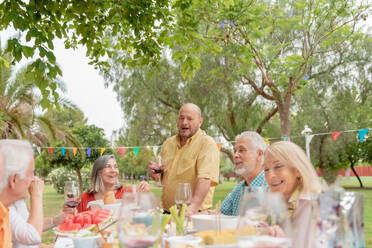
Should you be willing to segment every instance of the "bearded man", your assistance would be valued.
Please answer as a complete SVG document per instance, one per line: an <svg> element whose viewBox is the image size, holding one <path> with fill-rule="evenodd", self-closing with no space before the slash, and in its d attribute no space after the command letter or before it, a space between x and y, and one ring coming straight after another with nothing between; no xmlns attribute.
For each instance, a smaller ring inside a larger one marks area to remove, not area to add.
<svg viewBox="0 0 372 248"><path fill-rule="evenodd" d="M235 167L235 173L243 178L232 191L224 200L221 205L221 214L228 215L237 216L241 199L247 186L249 191L256 191L254 189L263 187L267 190L268 186L265 180L265 176L263 168L263 156L266 149L266 144L263 138L257 132L246 131L235 137L234 156L233 158Z"/></svg>

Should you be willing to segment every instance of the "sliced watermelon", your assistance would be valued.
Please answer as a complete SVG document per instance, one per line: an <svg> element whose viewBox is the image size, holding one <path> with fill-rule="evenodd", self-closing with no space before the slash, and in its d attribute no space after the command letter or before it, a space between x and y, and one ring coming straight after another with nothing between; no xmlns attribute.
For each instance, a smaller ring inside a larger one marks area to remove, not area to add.
<svg viewBox="0 0 372 248"><path fill-rule="evenodd" d="M92 231L97 227L99 229L106 225L106 224L112 220L112 211L107 209L95 209L97 210L92 210L79 213L73 216L70 216L64 219L64 220L57 229L58 232L75 234L81 230Z"/></svg>

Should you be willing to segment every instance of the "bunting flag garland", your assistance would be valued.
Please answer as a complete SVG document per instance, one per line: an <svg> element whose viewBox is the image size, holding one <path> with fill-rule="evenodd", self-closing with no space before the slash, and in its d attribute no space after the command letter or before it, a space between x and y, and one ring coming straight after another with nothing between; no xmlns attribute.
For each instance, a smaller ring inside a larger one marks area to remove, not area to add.
<svg viewBox="0 0 372 248"><path fill-rule="evenodd" d="M139 148L140 147L134 147L133 150L136 158L138 156Z"/></svg>
<svg viewBox="0 0 372 248"><path fill-rule="evenodd" d="M344 133L358 132L359 143L362 143L366 136L370 128L354 130L346 130L342 131L332 132L317 133L309 135L305 135L306 143L307 148L311 141L314 136L326 135L331 134L333 141L336 141L339 136ZM91 156L92 149L99 150L101 157L105 151L106 151L107 147L40 147L36 146L36 149L39 154L41 154L41 149L47 149L51 157L53 154L53 149L60 149L62 156L65 156L66 149L73 149L73 155L76 156L78 149L86 149L87 157ZM152 149L155 157L157 157L157 154L161 146L151 146L148 145L144 146L135 146L115 147L108 147L112 149L117 149L120 156L124 156L125 152L125 149L133 149L135 157L138 157L139 148ZM219 151L221 152L222 147L225 143L232 144L236 141L225 141L223 142L216 142ZM291 138L297 138L304 137L304 135L294 135L292 136L288 136L283 138L284 142L285 141L291 142ZM265 143L268 145L270 140L281 140L281 137L273 137L271 138L264 138ZM217 138L217 141L220 141L222 139Z"/></svg>
<svg viewBox="0 0 372 248"><path fill-rule="evenodd" d="M107 148L101 148L100 155L101 157L102 155L106 149Z"/></svg>
<svg viewBox="0 0 372 248"><path fill-rule="evenodd" d="M118 147L118 151L122 157L123 155L124 157L124 147Z"/></svg>
<svg viewBox="0 0 372 248"><path fill-rule="evenodd" d="M87 156L90 157L92 148L88 148L86 149L87 151Z"/></svg>
<svg viewBox="0 0 372 248"><path fill-rule="evenodd" d="M221 152L222 145L223 144L219 142L215 144L217 145L218 148L218 151Z"/></svg>
<svg viewBox="0 0 372 248"><path fill-rule="evenodd" d="M358 131L359 135L359 143L363 143L361 142L363 141L365 136L369 130L370 129L361 129Z"/></svg>
<svg viewBox="0 0 372 248"><path fill-rule="evenodd" d="M333 141L337 141L336 140L338 137L342 132L332 132L332 137Z"/></svg>

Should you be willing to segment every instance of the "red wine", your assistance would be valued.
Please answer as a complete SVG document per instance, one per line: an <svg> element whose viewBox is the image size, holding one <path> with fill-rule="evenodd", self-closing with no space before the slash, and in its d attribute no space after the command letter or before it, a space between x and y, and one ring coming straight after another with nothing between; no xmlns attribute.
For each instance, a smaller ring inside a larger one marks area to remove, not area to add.
<svg viewBox="0 0 372 248"><path fill-rule="evenodd" d="M75 198L75 195L71 193L70 193L66 195L68 199L69 198Z"/></svg>
<svg viewBox="0 0 372 248"><path fill-rule="evenodd" d="M74 208L78 206L80 202L67 200L66 203L67 206L71 208Z"/></svg>

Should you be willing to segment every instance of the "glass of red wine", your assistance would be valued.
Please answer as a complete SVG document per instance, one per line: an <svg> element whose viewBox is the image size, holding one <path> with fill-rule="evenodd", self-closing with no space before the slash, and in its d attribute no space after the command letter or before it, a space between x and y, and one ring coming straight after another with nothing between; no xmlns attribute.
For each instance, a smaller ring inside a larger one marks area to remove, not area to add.
<svg viewBox="0 0 372 248"><path fill-rule="evenodd" d="M164 171L163 170L161 167L162 165L162 161L161 156L158 156L158 167L157 167L153 169L155 173L160 174ZM156 187L162 187L161 179L161 175L159 175L159 178L157 182L156 183Z"/></svg>
<svg viewBox="0 0 372 248"><path fill-rule="evenodd" d="M128 248L144 248L153 246L159 238L160 234L160 211L158 203L155 196L150 192L140 192L136 193L127 193L123 196L120 214L118 224L118 232L120 244Z"/></svg>
<svg viewBox="0 0 372 248"><path fill-rule="evenodd" d="M65 199L65 203L68 207L73 208L77 207L80 203L81 198L80 197L80 189L76 181L67 181L65 182L64 191Z"/></svg>

